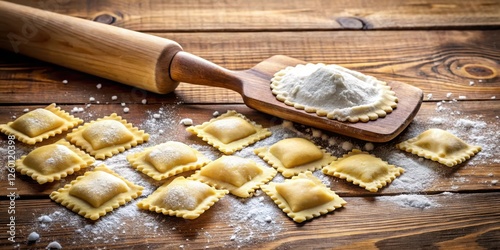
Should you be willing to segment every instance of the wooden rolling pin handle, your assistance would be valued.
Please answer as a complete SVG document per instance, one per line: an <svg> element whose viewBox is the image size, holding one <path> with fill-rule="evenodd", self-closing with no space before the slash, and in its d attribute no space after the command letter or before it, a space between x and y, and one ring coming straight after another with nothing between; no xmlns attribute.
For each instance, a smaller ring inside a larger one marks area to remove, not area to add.
<svg viewBox="0 0 500 250"><path fill-rule="evenodd" d="M175 54L183 49L179 44L170 40L113 26L24 6L2 1L0 1L0 48L1 48L73 69L158 93L167 93L173 91L179 84L170 77L170 65Z"/></svg>
<svg viewBox="0 0 500 250"><path fill-rule="evenodd" d="M175 56L172 61L170 68L170 74L173 80L181 82L225 88L233 90L241 94L243 90L242 91L243 84L241 80L234 71L231 71L204 59L184 51L180 51Z"/></svg>

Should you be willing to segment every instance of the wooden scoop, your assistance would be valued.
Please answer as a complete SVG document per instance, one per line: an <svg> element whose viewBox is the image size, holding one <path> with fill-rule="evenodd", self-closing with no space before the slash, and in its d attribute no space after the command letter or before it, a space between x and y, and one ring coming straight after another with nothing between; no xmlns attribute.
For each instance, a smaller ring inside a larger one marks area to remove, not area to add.
<svg viewBox="0 0 500 250"><path fill-rule="evenodd" d="M175 89L180 82L227 88L235 91L241 94L246 105L262 112L295 122L367 141L384 142L391 140L404 130L417 113L422 101L422 91L413 86L398 82L389 82L399 101L397 108L386 117L365 123L351 123L332 120L288 106L276 99L270 88L270 81L274 73L288 66L306 63L286 56L274 56L258 64L249 70L233 71L225 69L201 58L183 51L180 45L174 41L121 28L1 1L0 2L0 48L6 49L42 60L161 94L169 93Z"/></svg>

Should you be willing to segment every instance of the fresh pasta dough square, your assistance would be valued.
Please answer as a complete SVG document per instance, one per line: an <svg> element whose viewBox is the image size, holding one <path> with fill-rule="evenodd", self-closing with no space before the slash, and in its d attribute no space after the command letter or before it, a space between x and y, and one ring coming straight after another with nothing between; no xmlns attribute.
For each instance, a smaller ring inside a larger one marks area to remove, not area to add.
<svg viewBox="0 0 500 250"><path fill-rule="evenodd" d="M27 144L34 144L50 137L54 136L83 123L83 120L76 118L62 110L53 103L46 107L33 110L19 117L15 121L0 125L0 132L10 135L13 135L20 141Z"/></svg>
<svg viewBox="0 0 500 250"><path fill-rule="evenodd" d="M354 148L352 151L323 168L322 173L344 179L367 190L371 192L377 192L380 188L384 187L390 183L404 172L404 169L390 164L368 153Z"/></svg>
<svg viewBox="0 0 500 250"><path fill-rule="evenodd" d="M433 128L421 133L421 134L416 137L400 143L396 145L397 148L440 163L449 167L452 167L469 159L483 149L479 146L470 145L465 142L451 133L447 131L435 128Z"/></svg>
<svg viewBox="0 0 500 250"><path fill-rule="evenodd" d="M61 204L76 213L84 217L92 220L96 220L103 216L107 213L141 195L144 188L125 179L104 165L100 165L92 171L88 171L82 176L80 176L75 180L50 194L50 198L56 202Z"/></svg>
<svg viewBox="0 0 500 250"><path fill-rule="evenodd" d="M199 169L210 161L209 159L199 152L191 147L183 143L174 141L170 141L151 147L147 148L140 152L128 155L127 159L133 167L156 180L162 180L175 175L186 171Z"/></svg>
<svg viewBox="0 0 500 250"><path fill-rule="evenodd" d="M67 135L67 139L72 143L82 148L97 159L104 159L124 151L149 140L149 135L126 121L116 114L114 113L109 116L104 117L83 125L79 127Z"/></svg>
<svg viewBox="0 0 500 250"><path fill-rule="evenodd" d="M196 135L225 154L231 154L245 147L271 135L271 132L267 129L256 123L250 120L243 115L233 110L231 110L224 114L200 125L188 127L186 130Z"/></svg>
<svg viewBox="0 0 500 250"><path fill-rule="evenodd" d="M239 197L246 198L252 196L255 190L259 188L259 186L268 182L278 173L275 169L258 165L255 161L237 156L222 156L222 157L206 165L190 177L192 179L198 180L219 189L226 189L232 194Z"/></svg>
<svg viewBox="0 0 500 250"><path fill-rule="evenodd" d="M89 166L94 162L94 158L88 155L65 140L61 139L55 143L39 147L35 149L28 154L23 156L16 161L16 170L25 175L29 176L40 184L42 184L63 178L73 173Z"/></svg>
<svg viewBox="0 0 500 250"><path fill-rule="evenodd" d="M290 177L306 171L313 171L321 168L336 159L336 157L332 156L323 149L317 146L312 142L303 138L288 138L277 142L271 146L258 148L253 151L255 153L269 164L275 168L286 177Z"/></svg>
<svg viewBox="0 0 500 250"><path fill-rule="evenodd" d="M213 205L221 198L227 194L228 190L218 190L204 183L194 180L187 179L181 176L176 178L171 182L163 185L145 199L138 202L137 206L142 209L152 211L166 215L180 217L187 219L196 219Z"/></svg>
<svg viewBox="0 0 500 250"><path fill-rule="evenodd" d="M330 212L345 205L347 203L333 191L331 190L309 171L301 173L291 179L287 179L282 183L271 182L271 183L261 186L262 190L275 201L274 202L291 218L296 222L300 223Z"/></svg>

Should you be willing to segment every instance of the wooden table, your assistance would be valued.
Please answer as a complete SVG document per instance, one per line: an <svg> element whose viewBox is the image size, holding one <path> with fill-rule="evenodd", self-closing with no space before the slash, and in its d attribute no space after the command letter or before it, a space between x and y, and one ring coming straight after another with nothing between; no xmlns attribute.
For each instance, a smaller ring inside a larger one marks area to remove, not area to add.
<svg viewBox="0 0 500 250"><path fill-rule="evenodd" d="M424 90L424 103L410 127L392 142L375 144L371 153L405 169L405 173L386 188L373 193L339 179L315 174L348 203L345 207L305 223L294 223L262 191L252 198L238 199L228 194L199 218L191 221L138 210L135 201L117 209L96 222L86 220L49 199L49 194L85 171L50 184L39 185L30 178L19 174L9 181L6 169L1 169L0 184L0 245L2 249L42 249L55 240L66 249L162 249L272 249L500 249L500 152L499 148L500 82L500 0L458 1L414 1L392 0L376 1L308 1L298 0L276 1L148 1L23 1L18 3L171 39L180 43L185 50L229 69L246 69L273 55L281 54L310 62L335 63L389 81L402 81ZM159 95L5 51L0 51L0 123L6 123L30 110L56 103L65 110L88 122L115 112L152 135L151 140L131 152L169 140L181 141L198 148L213 160L222 155L188 132L180 122L184 118L190 118L197 124L208 121L216 111L236 110L273 131L272 141L296 135L310 138L336 156L341 157L347 142L362 149L366 142L308 128L297 124L291 129L279 119L247 108L239 95L229 90L182 83L173 94ZM450 130L469 143L482 146L484 150L470 160L452 168L397 150L394 145L432 127ZM146 187L141 200L161 184L133 170L125 159L127 151L103 162L122 175ZM15 141L15 156L19 157L40 146L65 137L61 135L32 147ZM1 134L2 167L8 163L8 137ZM260 160L250 152L254 146L235 154ZM35 243L28 243L28 234L37 232L41 238ZM11 202L10 193L17 195Z"/></svg>

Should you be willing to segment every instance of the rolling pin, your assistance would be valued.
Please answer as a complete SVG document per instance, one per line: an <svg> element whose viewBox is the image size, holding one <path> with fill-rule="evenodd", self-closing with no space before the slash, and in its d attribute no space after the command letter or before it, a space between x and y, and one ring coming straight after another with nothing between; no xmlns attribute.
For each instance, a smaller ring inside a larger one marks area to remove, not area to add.
<svg viewBox="0 0 500 250"><path fill-rule="evenodd" d="M0 0L0 48L97 76L162 94L172 92L180 83L171 79L170 72L170 66L175 55L183 49L177 42L167 39L96 22L6 2Z"/></svg>

